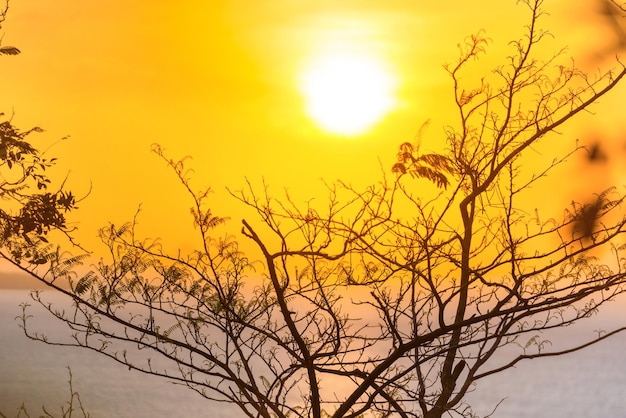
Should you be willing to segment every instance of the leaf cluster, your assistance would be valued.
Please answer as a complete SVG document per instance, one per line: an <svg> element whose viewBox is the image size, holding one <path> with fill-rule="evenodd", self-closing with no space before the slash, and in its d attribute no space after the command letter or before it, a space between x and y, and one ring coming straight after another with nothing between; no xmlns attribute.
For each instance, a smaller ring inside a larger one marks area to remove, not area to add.
<svg viewBox="0 0 626 418"><path fill-rule="evenodd" d="M0 243L9 248L12 255L19 261L26 255L35 253L29 248L48 241L47 235L52 231L59 231L67 235L71 230L67 223L67 214L78 207L76 197L71 191L63 189L63 183L60 188L52 191L49 188L52 183L47 170L56 164L56 158L47 158L32 144L32 134L44 132L41 128L36 127L26 131L21 131L13 125L11 121L6 120L0 123L0 199L5 203L0 210ZM30 261L41 260L41 257L28 257Z"/></svg>
<svg viewBox="0 0 626 418"><path fill-rule="evenodd" d="M447 175L455 173L453 164L449 157L442 154L432 153L420 154L420 146L424 129L428 126L429 122L423 124L418 133L415 143L407 142L400 145L396 163L392 166L392 172L402 175L409 173L413 178L423 178L432 182L439 188L447 188L450 183Z"/></svg>

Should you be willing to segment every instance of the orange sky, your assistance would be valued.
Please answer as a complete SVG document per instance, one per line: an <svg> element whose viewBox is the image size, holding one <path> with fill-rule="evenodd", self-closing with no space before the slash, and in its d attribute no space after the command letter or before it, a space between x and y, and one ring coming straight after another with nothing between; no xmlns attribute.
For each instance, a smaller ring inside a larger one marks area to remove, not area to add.
<svg viewBox="0 0 626 418"><path fill-rule="evenodd" d="M379 158L385 167L392 164L398 144L411 139L425 120L432 119L427 147L438 148L443 124L455 122L451 110L451 84L441 64L455 61L457 43L482 28L492 40L485 63L490 67L504 56L507 42L521 35L529 13L513 0L422 2L395 0L302 1L190 0L177 3L151 0L92 2L77 0L13 0L5 26L3 45L15 45L23 51L19 56L2 58L2 112L15 112L14 123L24 130L35 124L48 131L37 139L41 148L68 134L71 138L54 146L49 155L59 156L58 179L69 173L68 185L79 195L93 189L72 220L79 223L78 239L94 250L97 229L111 220L117 224L130 220L142 203L142 234L161 237L175 248L185 243L192 224L187 212L190 202L167 167L149 150L152 143L160 143L172 157L193 156L194 184L199 188L213 186L216 214L232 217L234 223L247 214L224 190L242 188L246 177L259 186L263 176L278 196L284 186L301 201L318 195L321 188L320 178L365 184L379 179ZM376 52L398 76L398 106L370 131L349 139L327 134L306 116L297 83L299 73L313 53L338 43ZM556 35L547 43L547 53L569 44L571 56L591 68L588 59L597 44L587 44L587 39L609 39L611 33L601 32L589 10L571 10L571 1L548 0L544 6L551 14L541 23ZM608 121L615 125L616 115L601 113L597 127ZM619 95L614 93L605 106L615 108Z"/></svg>

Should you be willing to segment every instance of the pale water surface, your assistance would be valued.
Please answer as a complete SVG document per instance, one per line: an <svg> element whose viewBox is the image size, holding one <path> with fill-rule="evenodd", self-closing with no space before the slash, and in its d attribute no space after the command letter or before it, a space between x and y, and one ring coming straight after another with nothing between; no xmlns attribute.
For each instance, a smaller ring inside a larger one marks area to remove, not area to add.
<svg viewBox="0 0 626 418"><path fill-rule="evenodd" d="M124 417L140 417L233 418L243 415L230 405L212 405L190 390L147 375L133 372L108 359L86 350L50 346L28 340L17 326L16 316L20 314L19 302L30 302L28 291L0 289L0 411L10 417L15 416L18 408L24 401L32 416L38 416L43 404L56 413L68 397L68 376L66 365L72 368L74 388L80 393L83 403L93 418ZM507 418L557 418L626 417L626 335L621 335L604 343L564 357L522 363L516 369L488 378L481 382L469 399L477 414L486 416L500 400L506 398L492 417ZM608 310L592 324L580 329L567 329L560 338L569 339L599 327L609 329L620 321L626 324L626 314L615 305ZM54 331L60 328L57 322L41 313L37 329Z"/></svg>

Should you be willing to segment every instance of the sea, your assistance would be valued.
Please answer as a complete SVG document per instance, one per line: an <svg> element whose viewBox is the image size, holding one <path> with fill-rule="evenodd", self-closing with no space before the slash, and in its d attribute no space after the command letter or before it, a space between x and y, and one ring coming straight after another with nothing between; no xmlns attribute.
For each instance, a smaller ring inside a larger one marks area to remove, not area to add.
<svg viewBox="0 0 626 418"><path fill-rule="evenodd" d="M52 417L62 417L62 408L70 397L68 367L72 374L72 387L80 396L83 406L92 418L124 417L133 418L201 418L236 418L244 416L232 404L212 404L188 388L148 375L133 371L97 353L83 349L52 346L28 339L19 327L16 319L21 313L20 303L31 302L29 289L0 289L0 412L7 417L17 417L19 408L23 404L31 417L43 416L43 406ZM477 417L506 418L563 418L626 417L626 334L619 334L603 342L568 355L519 363L514 369L482 379L467 399ZM610 305L582 327L569 327L557 337L562 344L600 328L608 330L626 322L626 310L623 303ZM62 324L41 310L33 309L37 329L53 334L61 330ZM48 296L62 304L63 299L52 293ZM82 414L74 413L72 417L81 418Z"/></svg>

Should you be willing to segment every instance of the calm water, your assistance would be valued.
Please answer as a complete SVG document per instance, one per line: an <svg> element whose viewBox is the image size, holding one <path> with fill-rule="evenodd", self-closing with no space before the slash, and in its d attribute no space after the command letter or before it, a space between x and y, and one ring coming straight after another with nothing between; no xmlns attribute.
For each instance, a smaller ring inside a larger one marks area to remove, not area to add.
<svg viewBox="0 0 626 418"><path fill-rule="evenodd" d="M17 409L24 401L32 416L38 416L44 404L57 415L60 407L68 398L68 376L66 365L72 368L74 389L79 392L84 405L93 418L122 417L189 417L232 418L242 416L237 410L226 405L213 406L190 390L128 369L90 351L52 346L27 340L14 319L20 313L19 302L30 301L28 291L0 289L0 411L10 417L15 416ZM515 369L483 381L469 399L477 414L486 416L501 399L506 398L492 417L513 418L548 417L553 418L626 417L626 335L622 335L599 345L564 357L523 363ZM613 307L596 320L601 323L590 324L584 329L567 329L562 338L574 338L579 334L599 327L608 328L619 320L626 320L624 312ZM37 329L53 331L59 328L56 322L47 319L43 313Z"/></svg>

